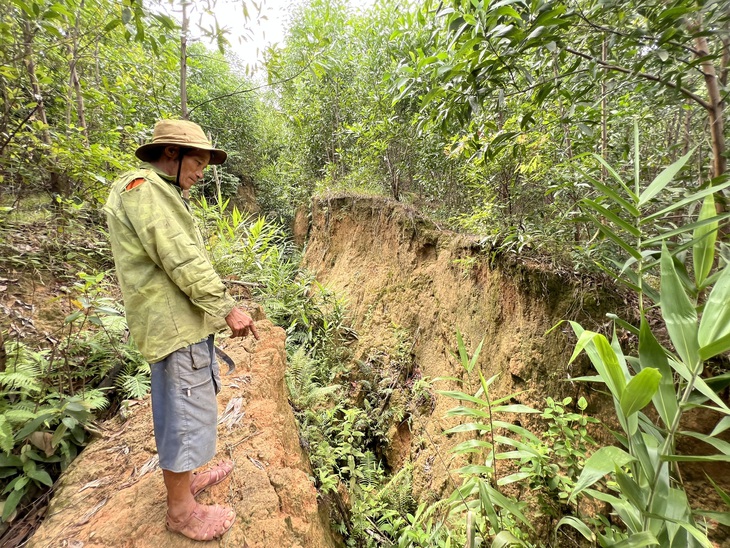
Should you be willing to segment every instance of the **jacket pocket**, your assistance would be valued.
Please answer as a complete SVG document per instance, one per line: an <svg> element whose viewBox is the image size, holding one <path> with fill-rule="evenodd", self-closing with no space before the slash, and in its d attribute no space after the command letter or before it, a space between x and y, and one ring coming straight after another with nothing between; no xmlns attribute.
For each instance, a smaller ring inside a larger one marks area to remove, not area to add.
<svg viewBox="0 0 730 548"><path fill-rule="evenodd" d="M196 370L206 368L210 369L213 359L207 337L206 339L198 343L191 345L190 349L192 368Z"/></svg>

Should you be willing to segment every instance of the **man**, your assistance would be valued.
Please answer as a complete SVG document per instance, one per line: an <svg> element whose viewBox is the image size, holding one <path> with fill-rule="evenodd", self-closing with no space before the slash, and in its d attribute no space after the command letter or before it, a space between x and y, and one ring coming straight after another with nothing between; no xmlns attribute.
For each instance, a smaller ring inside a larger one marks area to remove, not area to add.
<svg viewBox="0 0 730 548"><path fill-rule="evenodd" d="M227 324L235 337L258 336L253 320L237 307L208 260L202 237L195 224L186 198L188 190L202 178L205 166L224 163L228 154L213 147L199 126L189 121L161 120L155 127L152 141L138 148L135 154L143 163L139 169L125 174L113 184L105 208L117 274L123 294L129 330L152 369L151 385L154 432L167 495L167 528L195 540L208 540L222 536L233 524L236 515L230 507L198 504L194 497L205 488L223 480L232 470L232 463L224 462L206 472L193 475L193 470L207 463L215 454L217 419L216 395L220 388L219 368L214 355L213 334Z"/></svg>

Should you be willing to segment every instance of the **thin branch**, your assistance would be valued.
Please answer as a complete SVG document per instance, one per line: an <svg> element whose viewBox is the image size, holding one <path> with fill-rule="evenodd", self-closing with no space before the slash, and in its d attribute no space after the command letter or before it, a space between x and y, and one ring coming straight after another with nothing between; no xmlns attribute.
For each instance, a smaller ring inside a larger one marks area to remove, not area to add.
<svg viewBox="0 0 730 548"><path fill-rule="evenodd" d="M247 89L241 90L235 90L235 91L217 96L197 104L189 109L188 110L188 115L198 108L207 104L236 95L248 93L264 88L282 84L293 80L298 77L310 67L316 57L315 56L298 72L292 76L284 79L277 82L264 84Z"/></svg>
<svg viewBox="0 0 730 548"><path fill-rule="evenodd" d="M5 148L11 141L18 132L28 121L35 112L40 107L42 99L37 101L36 105L30 113L26 117L18 126L2 145L0 148L0 153L1 155Z"/></svg>
<svg viewBox="0 0 730 548"><path fill-rule="evenodd" d="M676 90L687 97L693 100L707 110L711 110L711 105L706 101L696 94L687 89L672 82L652 74L633 70L608 63L585 53L567 47L563 49L572 54L596 63L604 69L624 73L648 80L660 83Z"/></svg>
<svg viewBox="0 0 730 548"><path fill-rule="evenodd" d="M636 39L638 41L650 44L659 42L659 38L654 36L642 36L638 37L607 27L594 23L587 18L579 8L577 8L576 12L581 19L592 29L626 38ZM684 50L693 55L698 55L698 51L689 46L673 41L665 41L665 43L672 45Z"/></svg>

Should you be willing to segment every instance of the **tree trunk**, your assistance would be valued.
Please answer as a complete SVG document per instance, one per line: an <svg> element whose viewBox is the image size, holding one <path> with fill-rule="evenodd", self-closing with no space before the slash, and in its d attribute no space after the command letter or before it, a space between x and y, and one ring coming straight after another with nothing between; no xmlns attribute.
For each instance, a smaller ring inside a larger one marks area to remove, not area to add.
<svg viewBox="0 0 730 548"><path fill-rule="evenodd" d="M700 34L695 40L698 58L705 57L701 65L708 93L709 105L708 110L713 160L712 177L718 177L724 174L726 170L724 131L724 106L720 92L719 80L712 60L706 58L709 54L709 49L706 37ZM724 213L727 209L726 201L722 193L717 193L716 198L716 210L718 214Z"/></svg>
<svg viewBox="0 0 730 548"><path fill-rule="evenodd" d="M51 147L51 136L48 127L48 123L41 90L36 73L32 47L35 35L31 23L28 19L23 19L21 26L23 31L24 47L24 64L31 84L31 88L37 107L36 112L38 117L44 125L41 135L42 142L50 149ZM48 188L51 194L67 196L70 192L70 188L66 177L61 177L59 173L51 167L49 168L50 174ZM48 163L51 166L55 165L52 158Z"/></svg>
<svg viewBox="0 0 730 548"><path fill-rule="evenodd" d="M713 153L713 176L717 177L725 173L726 167L723 112L724 108L721 96L719 83L714 64L711 59L705 59L701 62L701 66L707 88L710 107L708 110L710 125L710 130ZM707 57L709 54L709 47L705 36L698 36L695 41L699 57Z"/></svg>
<svg viewBox="0 0 730 548"><path fill-rule="evenodd" d="M24 44L24 63L31 85L34 101L38 104L37 113L39 118L45 126L41 136L43 141L47 146L51 147L51 139L44 105L40 87L37 77L34 63L32 45L35 37L30 21L24 18L22 25Z"/></svg>
<svg viewBox="0 0 730 548"><path fill-rule="evenodd" d="M79 7L75 16L75 21L72 44L68 45L70 56L69 64L70 78L70 83L74 90L76 102L77 118L79 125L82 128L84 136L86 149L89 147L89 136L85 116L84 101L81 88L80 80L77 73L78 57L78 49L79 27L82 12L84 8L85 0L81 0Z"/></svg>
<svg viewBox="0 0 730 548"><path fill-rule="evenodd" d="M180 69L180 85L181 107L181 117L186 120L188 119L187 98L187 89L186 85L187 75L187 38L189 25L188 12L187 13L188 4L187 0L183 0L182 5L182 17L181 40Z"/></svg>

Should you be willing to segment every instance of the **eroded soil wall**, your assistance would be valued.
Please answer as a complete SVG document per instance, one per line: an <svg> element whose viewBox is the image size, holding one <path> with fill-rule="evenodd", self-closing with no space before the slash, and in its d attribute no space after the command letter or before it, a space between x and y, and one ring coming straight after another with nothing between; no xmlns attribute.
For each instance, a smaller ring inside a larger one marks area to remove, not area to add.
<svg viewBox="0 0 730 548"><path fill-rule="evenodd" d="M484 344L478 366L487 378L498 375L494 385L494 398L518 392L513 401L544 408L544 397L586 396L595 413L607 403L584 384L571 382L570 378L586 374L585 361L568 364L575 340L567 323L548 333L561 319L576 319L589 329L605 329L608 325L604 312L620 310L624 305L616 289L601 282L554 271L536 262L524 261L515 256L493 257L481 247L477 239L443 231L402 204L378 198L342 196L317 199L312 205L312 220L304 264L316 273L317 279L347 297L349 314L359 337L354 350L354 361L363 361L375 353L392 354L398 330L407 330L411 341L412 370L402 382L412 384L414 378L465 377L462 367L451 353L457 352L456 329L461 331L471 352L484 337ZM413 490L417 498L439 498L453 490L447 470L459 467L448 450L461 438L442 436L443 430L456 424L443 416L457 402L437 394L436 390L457 389L457 382L441 380L433 385L431 410L411 416L409 421L394 425L389 434L388 462L394 470L407 461L413 462ZM530 427L529 416L510 417ZM477 391L474 376L465 391Z"/></svg>

